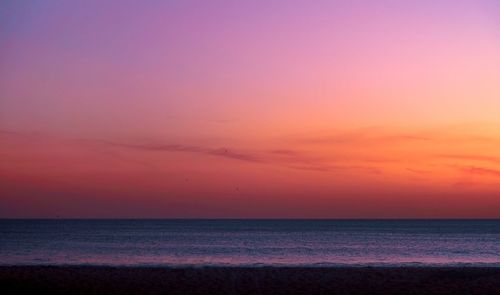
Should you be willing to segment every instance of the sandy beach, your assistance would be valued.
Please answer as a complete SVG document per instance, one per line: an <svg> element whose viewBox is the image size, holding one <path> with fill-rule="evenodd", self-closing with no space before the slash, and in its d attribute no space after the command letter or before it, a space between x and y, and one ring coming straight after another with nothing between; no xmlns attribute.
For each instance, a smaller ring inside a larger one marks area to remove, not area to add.
<svg viewBox="0 0 500 295"><path fill-rule="evenodd" d="M274 294L445 294L476 294L480 295L500 294L500 268L319 268L279 268L265 267L261 268L219 267L191 268L102 267L91 266L1 266L0 271L0 289L3 294L40 293L47 292L54 294Z"/></svg>

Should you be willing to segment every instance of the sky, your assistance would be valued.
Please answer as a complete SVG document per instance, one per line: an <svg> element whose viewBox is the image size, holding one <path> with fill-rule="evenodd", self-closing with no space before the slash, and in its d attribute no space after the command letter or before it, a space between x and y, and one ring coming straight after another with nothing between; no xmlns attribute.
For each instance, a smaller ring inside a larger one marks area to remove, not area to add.
<svg viewBox="0 0 500 295"><path fill-rule="evenodd" d="M221 0L207 1L51 0L1 1L0 6L0 218L454 218L500 218L500 2L493 0L381 1L276 1L272 0L240 1Z"/></svg>

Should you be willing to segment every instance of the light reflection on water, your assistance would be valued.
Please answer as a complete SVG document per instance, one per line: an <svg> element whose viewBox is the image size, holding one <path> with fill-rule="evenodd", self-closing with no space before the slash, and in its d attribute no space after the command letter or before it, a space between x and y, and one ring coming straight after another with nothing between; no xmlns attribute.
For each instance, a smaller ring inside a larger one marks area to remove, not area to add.
<svg viewBox="0 0 500 295"><path fill-rule="evenodd" d="M384 265L388 266L407 265L417 266L434 265L479 265L500 266L500 220L467 221L459 220L394 220L390 221L362 220L355 221L315 220L0 220L0 264L81 264L104 265L166 265L171 266L194 265L242 265L249 266L282 265L322 266L335 265Z"/></svg>

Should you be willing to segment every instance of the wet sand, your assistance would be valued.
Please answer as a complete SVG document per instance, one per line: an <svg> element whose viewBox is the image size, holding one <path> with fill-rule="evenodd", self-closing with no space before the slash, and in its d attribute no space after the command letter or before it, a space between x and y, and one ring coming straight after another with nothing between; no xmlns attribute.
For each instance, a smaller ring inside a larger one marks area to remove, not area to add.
<svg viewBox="0 0 500 295"><path fill-rule="evenodd" d="M23 294L28 293L37 294L45 292L52 294L271 294L275 295L284 294L446 294L479 294L483 295L500 294L500 268L326 268L275 268L271 267L255 268L224 267L186 268L107 267L80 266L0 266L0 294Z"/></svg>

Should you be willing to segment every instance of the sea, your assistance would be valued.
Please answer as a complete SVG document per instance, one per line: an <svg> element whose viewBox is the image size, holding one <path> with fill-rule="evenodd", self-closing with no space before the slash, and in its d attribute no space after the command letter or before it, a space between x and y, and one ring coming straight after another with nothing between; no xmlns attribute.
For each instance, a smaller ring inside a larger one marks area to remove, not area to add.
<svg viewBox="0 0 500 295"><path fill-rule="evenodd" d="M371 266L395 267L400 266L491 266L500 267L500 220L229 220L225 219L217 220L149 220L86 220L82 219L24 220L2 219L0 223L0 265L90 265L179 267L236 266L248 267L281 266L319 267L346 266L350 267Z"/></svg>

